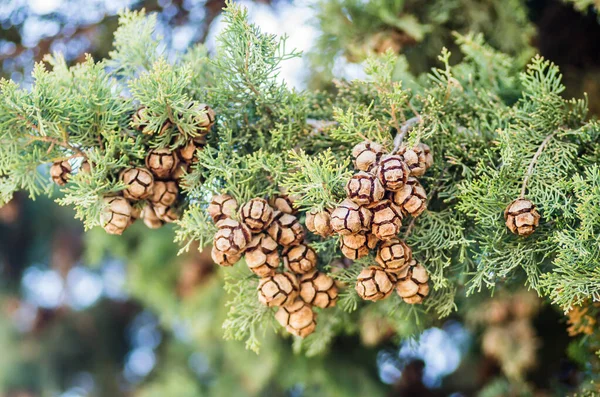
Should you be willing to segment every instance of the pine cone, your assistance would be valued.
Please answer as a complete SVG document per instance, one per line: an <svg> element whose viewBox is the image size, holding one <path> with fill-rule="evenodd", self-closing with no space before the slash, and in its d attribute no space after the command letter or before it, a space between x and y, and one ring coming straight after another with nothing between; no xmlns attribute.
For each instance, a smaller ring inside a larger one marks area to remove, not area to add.
<svg viewBox="0 0 600 397"><path fill-rule="evenodd" d="M195 156L197 147L193 140L189 140L186 144L182 146L177 149L177 155L180 161L187 164L191 164L195 162Z"/></svg>
<svg viewBox="0 0 600 397"><path fill-rule="evenodd" d="M275 315L277 320L289 333L303 338L311 334L316 329L316 315L310 306L303 301L299 299L289 305L279 308Z"/></svg>
<svg viewBox="0 0 600 397"><path fill-rule="evenodd" d="M338 290L333 279L324 273L314 270L311 272L303 275L300 280L300 298L310 305L325 309L326 308L335 306L338 295Z"/></svg>
<svg viewBox="0 0 600 397"><path fill-rule="evenodd" d="M295 246L287 247L282 251L283 262L286 269L298 274L304 274L309 272L315 268L317 264L317 256L314 249L304 244L300 244Z"/></svg>
<svg viewBox="0 0 600 397"><path fill-rule="evenodd" d="M354 160L353 162L356 169L363 171L370 171L376 166L380 159L383 153L383 146L377 143L369 141L364 141L353 147L352 154Z"/></svg>
<svg viewBox="0 0 600 397"><path fill-rule="evenodd" d="M156 131L152 131L149 126L149 116L147 107L141 106L132 117L132 124L134 128L140 131L145 134L149 135L153 135ZM168 129L172 127L171 121L167 119L163 123L161 127L158 132L158 136L164 134Z"/></svg>
<svg viewBox="0 0 600 397"><path fill-rule="evenodd" d="M429 287L428 283L429 277L427 270L423 266L412 259L409 264L400 271L396 273L398 280L396 287L396 291L401 298L406 302L410 304L422 303L424 298L429 294Z"/></svg>
<svg viewBox="0 0 600 397"><path fill-rule="evenodd" d="M352 235L342 235L340 241L340 249L345 257L352 260L356 260L369 254L370 249L374 249L377 244L377 239L371 233L359 233Z"/></svg>
<svg viewBox="0 0 600 397"><path fill-rule="evenodd" d="M145 160L147 168L159 179L168 179L175 170L178 164L177 154L166 148L162 149L154 149L149 152Z"/></svg>
<svg viewBox="0 0 600 397"><path fill-rule="evenodd" d="M398 190L407 182L410 171L407 165L401 156L397 155L385 155L382 159L377 170L377 175L379 180L384 188L389 191L394 191Z"/></svg>
<svg viewBox="0 0 600 397"><path fill-rule="evenodd" d="M388 200L383 200L372 208L373 215L372 226L372 233L380 240L388 240L393 238L399 234L402 223L402 213L400 207Z"/></svg>
<svg viewBox="0 0 600 397"><path fill-rule="evenodd" d="M261 233L253 237L253 238L246 248L245 255L245 260L251 271L260 277L265 277L274 275L280 263L280 259L278 251L278 245L271 237L264 233Z"/></svg>
<svg viewBox="0 0 600 397"><path fill-rule="evenodd" d="M258 233L264 230L271 222L274 216L274 212L267 202L267 201L261 198L255 198L250 200L241 207L239 213L241 221L249 228L252 233Z"/></svg>
<svg viewBox="0 0 600 397"><path fill-rule="evenodd" d="M512 233L522 236L528 236L532 234L539 225L540 216L534 205L529 199L519 198L510 203L504 212L504 216L506 223L506 225Z"/></svg>
<svg viewBox="0 0 600 397"><path fill-rule="evenodd" d="M217 223L218 230L214 237L214 241L213 244L216 249L227 254L234 255L242 252L251 240L252 235L249 229L244 224L232 219L226 218Z"/></svg>
<svg viewBox="0 0 600 397"><path fill-rule="evenodd" d="M281 212L290 214L295 215L299 211L293 207L293 201L288 195L282 194L283 195L274 196L269 199L269 203L272 208Z"/></svg>
<svg viewBox="0 0 600 397"><path fill-rule="evenodd" d="M376 301L384 299L388 297L394 289L394 285L396 281L396 277L392 274L386 273L381 267L371 266L363 269L358 276L355 289L360 297L365 300Z"/></svg>
<svg viewBox="0 0 600 397"><path fill-rule="evenodd" d="M203 115L199 116L194 119L194 123L199 130L197 131L199 135L206 135L210 129L214 124L216 120L216 114L212 108L207 105L202 103L190 102L188 109L196 106L203 111Z"/></svg>
<svg viewBox="0 0 600 397"><path fill-rule="evenodd" d="M176 182L172 181L155 181L152 195L149 200L154 204L159 204L163 206L171 206L176 202L178 194L178 186Z"/></svg>
<svg viewBox="0 0 600 397"><path fill-rule="evenodd" d="M128 199L137 200L147 199L153 192L154 184L154 178L151 172L144 168L130 168L121 172L120 177L121 181L128 187L123 192L123 196Z"/></svg>
<svg viewBox="0 0 600 397"><path fill-rule="evenodd" d="M68 181L70 177L72 170L71 166L69 162L65 160L65 161L53 163L50 169L50 175L53 182L60 186L64 186Z"/></svg>
<svg viewBox="0 0 600 397"><path fill-rule="evenodd" d="M376 260L382 267L386 271L395 273L404 268L412 259L412 252L411 248L399 239L394 238L383 242L380 246L377 253Z"/></svg>
<svg viewBox="0 0 600 397"><path fill-rule="evenodd" d="M152 205L147 204L143 209L141 214L141 218L146 226L151 229L157 229L163 226L165 222L160 219L157 215Z"/></svg>
<svg viewBox="0 0 600 397"><path fill-rule="evenodd" d="M300 244L304 239L305 231L295 216L278 211L275 211L272 222L267 229L267 233L279 244L285 247Z"/></svg>
<svg viewBox="0 0 600 397"><path fill-rule="evenodd" d="M107 233L112 234L121 235L123 231L127 228L130 222L132 210L133 210L128 200L120 196L104 197L104 201L106 205L101 215L101 222L103 227Z"/></svg>
<svg viewBox="0 0 600 397"><path fill-rule="evenodd" d="M207 209L207 211L215 223L223 219L231 217L236 211L238 206L237 202L234 198L229 195L225 194L213 196L213 197Z"/></svg>
<svg viewBox="0 0 600 397"><path fill-rule="evenodd" d="M416 177L424 175L427 170L432 164L433 159L428 146L423 144L419 144L412 148L409 148L405 146L399 148L398 153L403 159L410 170L410 175Z"/></svg>
<svg viewBox="0 0 600 397"><path fill-rule="evenodd" d="M379 201L384 197L385 191L381 183L373 174L361 171L360 171L349 179L346 185L345 190L349 199L360 205L369 205Z"/></svg>
<svg viewBox="0 0 600 397"><path fill-rule="evenodd" d="M371 228L372 216L371 210L365 207L360 206L353 201L346 199L336 208L332 211L331 218L331 226L334 232L343 235L355 234L363 231L367 231Z"/></svg>
<svg viewBox="0 0 600 397"><path fill-rule="evenodd" d="M308 212L307 211L305 223L309 231L316 234L320 235L324 237L328 237L332 233L331 220L331 216L328 211L314 211L312 210Z"/></svg>
<svg viewBox="0 0 600 397"><path fill-rule="evenodd" d="M298 296L298 280L294 274L287 272L277 273L272 276L261 278L258 285L258 298L261 303L267 306L285 306L290 304L295 301Z"/></svg>
<svg viewBox="0 0 600 397"><path fill-rule="evenodd" d="M172 206L166 206L162 204L158 203L153 203L152 205L154 209L156 216L161 220L167 223L172 223L178 220L180 216L179 212Z"/></svg>
<svg viewBox="0 0 600 397"><path fill-rule="evenodd" d="M79 173L89 174L91 171L91 166L89 161L86 160L82 162L79 168Z"/></svg>
<svg viewBox="0 0 600 397"><path fill-rule="evenodd" d="M406 184L396 191L391 194L390 197L394 204L400 207L405 215L409 214L414 217L419 216L427 207L427 195L424 189L417 179L413 177L409 177Z"/></svg>
<svg viewBox="0 0 600 397"><path fill-rule="evenodd" d="M211 250L211 256L213 261L220 266L227 267L232 266L239 261L241 257L241 253L235 254L228 254L218 250L213 246Z"/></svg>

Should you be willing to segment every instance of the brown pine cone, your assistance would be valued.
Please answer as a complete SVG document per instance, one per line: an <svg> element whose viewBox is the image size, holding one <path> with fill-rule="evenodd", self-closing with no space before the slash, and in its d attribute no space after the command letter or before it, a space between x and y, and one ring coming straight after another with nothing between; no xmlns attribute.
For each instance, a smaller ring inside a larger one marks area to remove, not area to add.
<svg viewBox="0 0 600 397"><path fill-rule="evenodd" d="M165 222L160 219L156 214L156 213L152 205L147 204L143 209L141 214L141 218L146 226L151 229L157 229L163 226Z"/></svg>
<svg viewBox="0 0 600 397"><path fill-rule="evenodd" d="M384 197L385 191L380 181L371 173L360 171L349 179L346 185L345 190L349 199L360 205L369 205L378 202Z"/></svg>
<svg viewBox="0 0 600 397"><path fill-rule="evenodd" d="M145 134L149 135L153 135L156 131L151 130L149 124L149 119L148 110L144 105L136 111L132 117L132 124L134 128L140 131ZM167 119L163 123L161 127L158 131L158 135L161 135L167 131L172 125L171 121Z"/></svg>
<svg viewBox="0 0 600 397"><path fill-rule="evenodd" d="M402 241L396 238L394 238L383 242L380 246L377 253L376 260L382 267L386 271L395 273L404 268L412 259L412 249Z"/></svg>
<svg viewBox="0 0 600 397"><path fill-rule="evenodd" d="M261 278L258 285L258 298L261 303L269 307L276 306L285 306L290 304L295 301L298 296L298 291L299 287L297 278L294 274L287 272L277 273L272 276Z"/></svg>
<svg viewBox="0 0 600 397"><path fill-rule="evenodd" d="M147 199L153 192L154 184L154 178L151 172L144 168L130 168L120 172L120 180L128 187L123 192L123 196L128 199L137 200Z"/></svg>
<svg viewBox="0 0 600 397"><path fill-rule="evenodd" d="M380 240L388 240L397 236L402 225L402 211L397 205L388 200L383 200L372 208L373 215L372 226L372 233Z"/></svg>
<svg viewBox="0 0 600 397"><path fill-rule="evenodd" d="M175 170L178 164L177 154L166 148L162 149L152 149L148 154L145 161L146 163L146 167L159 179L168 179Z"/></svg>
<svg viewBox="0 0 600 397"><path fill-rule="evenodd" d="M188 109L196 106L201 110L203 110L203 115L199 116L194 119L194 123L199 130L197 131L200 136L207 134L210 129L214 124L216 120L216 114L213 109L209 106L203 103L189 102Z"/></svg>
<svg viewBox="0 0 600 397"><path fill-rule="evenodd" d="M241 253L235 254L228 254L218 250L213 246L211 250L211 256L213 261L220 266L227 267L232 266L239 261L241 257Z"/></svg>
<svg viewBox="0 0 600 397"><path fill-rule="evenodd" d="M91 166L89 161L86 160L82 162L79 168L79 173L89 174L91 171Z"/></svg>
<svg viewBox="0 0 600 397"><path fill-rule="evenodd" d="M333 279L324 273L314 270L312 272L304 274L300 279L300 298L310 305L322 308L335 307L338 295L338 290Z"/></svg>
<svg viewBox="0 0 600 397"><path fill-rule="evenodd" d="M522 236L528 236L532 234L539 225L540 216L534 204L530 200L523 198L519 198L510 203L504 212L504 216L506 225L512 233Z"/></svg>
<svg viewBox="0 0 600 397"><path fill-rule="evenodd" d="M424 298L429 294L429 287L428 283L429 277L427 270L423 266L412 259L407 267L406 265L401 271L396 273L398 280L396 287L396 291L401 298L407 303L412 304L422 303Z"/></svg>
<svg viewBox="0 0 600 397"><path fill-rule="evenodd" d="M218 230L214 237L213 245L220 251L227 254L234 255L242 252L251 240L252 236L250 231L247 226L235 220L229 218L225 218L217 223Z"/></svg>
<svg viewBox="0 0 600 397"><path fill-rule="evenodd" d="M278 211L275 211L272 222L267 229L267 233L279 244L285 247L300 244L304 239L305 234L304 229L295 216Z"/></svg>
<svg viewBox="0 0 600 397"><path fill-rule="evenodd" d="M375 266L371 266L363 269L358 276L355 289L360 297L365 300L376 301L384 299L388 297L394 289L394 285L396 281L396 277L392 274L386 273L382 268Z"/></svg>
<svg viewBox="0 0 600 397"><path fill-rule="evenodd" d="M359 233L352 235L342 235L340 241L340 249L345 257L352 260L356 260L369 254L370 249L374 249L377 244L377 239L371 233Z"/></svg>
<svg viewBox="0 0 600 397"><path fill-rule="evenodd" d="M234 198L229 195L225 194L221 194L219 195L213 196L211 202L208 206L207 211L215 223L225 218L229 218L236 212L238 204Z"/></svg>
<svg viewBox="0 0 600 397"><path fill-rule="evenodd" d="M178 157L180 161L189 165L195 162L195 156L197 147L193 140L189 140L186 144L178 148L176 152Z"/></svg>
<svg viewBox="0 0 600 397"><path fill-rule="evenodd" d="M397 154L400 155L410 170L410 175L416 177L424 175L427 170L432 164L433 159L428 146L423 144L419 144L412 148L409 148L405 146L400 147Z"/></svg>
<svg viewBox="0 0 600 397"><path fill-rule="evenodd" d="M305 244L299 244L299 245L287 247L283 250L282 255L284 265L286 269L298 274L304 274L313 270L317 264L317 256L315 251L309 246Z"/></svg>
<svg viewBox="0 0 600 397"><path fill-rule="evenodd" d="M156 215L159 219L167 223L172 223L178 220L180 216L179 212L172 206L166 206L162 204L158 203L153 203L152 205Z"/></svg>
<svg viewBox="0 0 600 397"><path fill-rule="evenodd" d="M149 200L154 204L159 204L165 206L171 206L176 202L178 194L178 186L176 182L172 181L155 181L152 195Z"/></svg>
<svg viewBox="0 0 600 397"><path fill-rule="evenodd" d="M269 203L273 209L289 214L296 215L298 211L293 205L293 201L291 197L285 194L281 194L270 198Z"/></svg>
<svg viewBox="0 0 600 397"><path fill-rule="evenodd" d="M306 213L306 218L305 223L308 230L315 234L320 235L324 237L328 237L332 233L331 220L331 216L328 211L316 211L312 210Z"/></svg>
<svg viewBox="0 0 600 397"><path fill-rule="evenodd" d="M241 207L239 213L241 221L249 228L252 233L258 233L264 230L271 222L274 216L274 212L267 202L267 201L261 198L255 198L250 200Z"/></svg>
<svg viewBox="0 0 600 397"><path fill-rule="evenodd" d="M303 338L311 334L316 329L316 315L310 306L303 301L299 299L287 306L279 308L275 315L277 320L289 333Z"/></svg>
<svg viewBox="0 0 600 397"><path fill-rule="evenodd" d="M331 227L333 231L341 235L355 234L363 231L367 231L371 228L372 214L371 210L365 207L359 205L349 199L345 199L337 208L332 211L331 216Z"/></svg>
<svg viewBox="0 0 600 397"><path fill-rule="evenodd" d="M271 237L264 233L261 233L253 237L253 238L246 248L245 255L245 260L251 271L260 277L265 277L274 275L280 263L280 259L278 251L278 245Z"/></svg>
<svg viewBox="0 0 600 397"><path fill-rule="evenodd" d="M65 161L53 163L50 169L50 175L53 182L60 186L64 186L68 181L70 177L72 170L71 166L69 162L65 160Z"/></svg>
<svg viewBox="0 0 600 397"><path fill-rule="evenodd" d="M377 143L369 141L364 141L354 146L352 151L353 161L355 168L362 171L371 171L375 167L376 167L384 151L383 146Z"/></svg>
<svg viewBox="0 0 600 397"><path fill-rule="evenodd" d="M405 215L410 215L417 218L427 207L427 195L424 189L417 179L413 177L409 177L406 184L396 191L391 194L390 197L394 204L400 207Z"/></svg>
<svg viewBox="0 0 600 397"><path fill-rule="evenodd" d="M124 230L129 226L133 209L128 200L120 196L113 196L104 198L105 207L101 214L101 224L107 233L112 234L121 235Z"/></svg>
<svg viewBox="0 0 600 397"><path fill-rule="evenodd" d="M386 155L381 160L377 172L378 179L386 190L390 191L394 191L398 190L407 182L410 171L407 165L401 156L397 155Z"/></svg>
<svg viewBox="0 0 600 397"><path fill-rule="evenodd" d="M187 163L183 162L180 161L175 169L171 174L170 178L181 183L181 181L186 175L190 173L192 165Z"/></svg>

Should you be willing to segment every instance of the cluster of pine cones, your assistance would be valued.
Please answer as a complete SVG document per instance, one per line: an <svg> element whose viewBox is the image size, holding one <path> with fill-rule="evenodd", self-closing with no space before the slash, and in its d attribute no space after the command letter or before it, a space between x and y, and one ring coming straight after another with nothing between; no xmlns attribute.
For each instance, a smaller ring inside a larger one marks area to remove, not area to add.
<svg viewBox="0 0 600 397"><path fill-rule="evenodd" d="M327 308L335 305L338 293L334 280L324 273L317 271L317 253L304 241L305 230L298 220L290 198L284 195L275 197L268 201L262 198L253 198L239 208L236 199L226 194L222 194L213 197L207 211L219 229L213 238L212 259L221 266L232 266L244 255L249 269L260 278L258 286L258 298L261 303L270 307L280 307L275 315L276 319L289 333L302 337L309 335L316 329L316 314L311 307ZM280 263L283 263L284 270L280 271Z"/></svg>
<svg viewBox="0 0 600 397"><path fill-rule="evenodd" d="M421 303L429 293L428 276L426 269L412 258L411 248L404 242L398 238L404 216L418 217L426 208L427 194L416 177L422 176L434 161L428 145L419 144L412 148L402 146L395 153L385 154L382 146L376 142L365 141L355 146L352 151L354 165L358 172L350 178L345 188L347 198L336 208L331 211L308 212L306 224L310 231L325 237L334 232L340 236L340 247L344 256L352 260L361 258L369 254L370 250L377 249L376 260L379 266L371 266L361 270L356 283L356 290L363 299L375 301L387 298L395 287L398 295L408 303Z"/></svg>
<svg viewBox="0 0 600 397"><path fill-rule="evenodd" d="M167 223L177 220L179 216L177 207L180 196L179 182L182 176L186 174L195 160L196 151L205 145L206 137L215 120L215 112L206 105L192 102L189 107L198 106L203 110L204 117L196 119L197 135L175 150L167 148L150 149L145 159L145 166L136 166L120 171L119 178L127 186L119 195L104 196L105 207L101 215L101 224L108 233L119 235L137 219L141 218L148 228L158 228ZM51 177L54 182L61 186L67 183L71 172L71 165L67 160L53 164L50 170ZM132 126L146 134L153 134L148 128L148 115L146 107L142 107L132 116ZM174 126L170 121L165 121L157 133L162 134ZM90 172L90 165L86 160L80 167L79 172Z"/></svg>

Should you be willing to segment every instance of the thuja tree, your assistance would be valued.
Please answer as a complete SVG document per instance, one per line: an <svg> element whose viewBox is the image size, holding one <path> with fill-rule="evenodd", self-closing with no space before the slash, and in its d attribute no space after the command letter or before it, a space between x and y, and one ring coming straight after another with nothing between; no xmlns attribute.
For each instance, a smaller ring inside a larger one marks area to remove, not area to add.
<svg viewBox="0 0 600 397"><path fill-rule="evenodd" d="M261 340L273 331L294 334L294 348L313 355L325 351L336 335L356 332L361 321L384 322L400 337L407 337L455 311L460 298L481 290L526 285L566 310L598 296L598 211L597 122L586 120L586 100L564 100L558 67L537 56L522 71L513 57L494 50L478 35L455 36L461 62L450 63L451 52L442 48L438 66L427 75L413 76L392 52L367 61L365 80L338 81L331 92L296 92L278 80L279 64L299 54L286 48L285 39L263 33L247 20L245 9L229 3L215 55L197 46L173 61L161 55L161 39L153 34L154 18L143 13L123 13L110 58L97 62L90 58L71 68L58 56L49 57L32 72L36 83L28 91L9 81L1 81L0 120L0 196L5 203L16 190L27 190L32 197L60 190L59 204L73 206L87 228L102 227L110 234L120 234L138 219L152 229L173 222L181 249L210 246L213 259L223 267L229 310L223 325L226 338L246 341L246 346L258 351Z"/></svg>

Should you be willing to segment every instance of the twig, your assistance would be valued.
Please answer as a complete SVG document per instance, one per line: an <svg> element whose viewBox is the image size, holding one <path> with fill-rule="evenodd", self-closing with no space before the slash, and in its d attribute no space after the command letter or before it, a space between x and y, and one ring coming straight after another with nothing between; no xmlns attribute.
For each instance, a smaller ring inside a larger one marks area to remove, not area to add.
<svg viewBox="0 0 600 397"><path fill-rule="evenodd" d="M547 136L542 142L538 148L531 161L528 167L524 180L523 180L520 198L524 198L528 183L538 159L542 152L549 142L557 133L554 133Z"/></svg>
<svg viewBox="0 0 600 397"><path fill-rule="evenodd" d="M400 147L406 135L411 128L416 124L421 122L421 116L416 116L409 119L404 122L401 127L399 131L394 139L394 148L392 153L396 153Z"/></svg>

